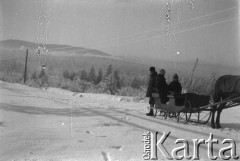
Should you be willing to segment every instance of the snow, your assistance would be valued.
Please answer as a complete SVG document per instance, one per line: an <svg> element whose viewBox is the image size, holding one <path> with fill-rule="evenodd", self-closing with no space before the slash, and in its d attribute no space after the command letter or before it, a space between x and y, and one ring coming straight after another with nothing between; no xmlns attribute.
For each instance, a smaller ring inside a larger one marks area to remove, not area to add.
<svg viewBox="0 0 240 161"><path fill-rule="evenodd" d="M157 118L144 116L147 111L148 104L143 102L133 102L131 97L112 96L105 94L77 93L55 88L41 89L34 88L19 84L12 84L0 81L0 144L0 160L5 161L9 160L20 161L26 160L35 161L61 161L59 160L76 161L137 161L142 160L143 148L143 133L148 131L171 132L169 137L164 144L167 149L170 150L177 146L174 143L177 138L184 138L190 141L190 153L192 153L192 139L208 139L210 134L213 133L214 138L219 139L219 144L214 147L214 153L218 156L218 150L222 147L226 147L221 144L223 139L228 138L232 139L236 142L238 155L240 146L240 122L240 107L231 108L223 111L221 121L223 129L211 129L209 125L201 125L193 123L184 124L178 123L173 119L169 119L165 120L159 116L155 117ZM209 160L207 157L207 145L201 145L200 150L200 156L201 160ZM158 153L158 160L167 160L162 155Z"/></svg>

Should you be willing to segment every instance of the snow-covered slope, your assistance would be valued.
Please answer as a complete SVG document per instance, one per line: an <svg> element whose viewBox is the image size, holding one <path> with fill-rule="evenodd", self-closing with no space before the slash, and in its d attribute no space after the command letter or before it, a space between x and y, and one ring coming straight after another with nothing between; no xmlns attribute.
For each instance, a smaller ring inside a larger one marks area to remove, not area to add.
<svg viewBox="0 0 240 161"><path fill-rule="evenodd" d="M159 115L155 118L145 116L148 104L136 102L126 101L120 96L114 96L102 94L95 94L75 93L60 89L51 88L47 89L41 89L33 88L23 85L0 82L0 160L5 161L9 160L48 161L58 161L62 160L75 161L111 161L116 160L123 161L127 160L136 161L142 160L143 148L143 133L149 131L159 131L160 136L164 132L172 132L164 144L167 150L171 151L176 146L175 142L177 138L184 138L189 141L190 151L191 155L193 151L193 147L192 139L208 139L210 134L213 133L214 138L219 139L219 144L214 146L214 154L218 156L218 152L220 148L225 147L221 143L224 138L229 138L234 140L239 154L240 143L239 133L240 135L240 108L236 107L223 111L221 123L223 127L222 129L212 129L207 125L200 125L192 123L185 124L181 124L172 119L163 120ZM200 160L209 160L207 157L207 145L200 145ZM158 151L158 160L166 160L162 154Z"/></svg>

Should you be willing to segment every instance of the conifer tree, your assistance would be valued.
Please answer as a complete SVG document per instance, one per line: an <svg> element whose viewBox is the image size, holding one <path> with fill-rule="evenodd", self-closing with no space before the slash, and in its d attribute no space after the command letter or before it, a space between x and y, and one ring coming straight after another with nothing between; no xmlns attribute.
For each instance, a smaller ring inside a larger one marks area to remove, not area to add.
<svg viewBox="0 0 240 161"><path fill-rule="evenodd" d="M86 81L87 81L87 72L84 70L83 69L81 75L80 79Z"/></svg>
<svg viewBox="0 0 240 161"><path fill-rule="evenodd" d="M137 89L141 88L140 87L140 83L141 83L136 76L135 76L131 84L131 87Z"/></svg>
<svg viewBox="0 0 240 161"><path fill-rule="evenodd" d="M65 70L63 73L63 77L66 78L70 79L69 78L69 74L70 75L68 70Z"/></svg>
<svg viewBox="0 0 240 161"><path fill-rule="evenodd" d="M114 71L115 84L117 89L120 89L121 88L121 84L120 80L119 71L117 70Z"/></svg>
<svg viewBox="0 0 240 161"><path fill-rule="evenodd" d="M106 80L104 80L106 85L105 90L112 95L113 95L117 92L115 84L114 75L112 74L114 73L110 74L104 79Z"/></svg>
<svg viewBox="0 0 240 161"><path fill-rule="evenodd" d="M103 75L101 67L98 72L98 75L96 79L96 83L94 84L99 84L102 80Z"/></svg>
<svg viewBox="0 0 240 161"><path fill-rule="evenodd" d="M107 78L111 73L112 75L113 69L113 68L111 64L109 64L109 67L108 65L107 70L105 74L105 78Z"/></svg>
<svg viewBox="0 0 240 161"><path fill-rule="evenodd" d="M101 85L104 91L112 95L113 95L117 92L116 87L116 81L115 79L112 65L110 64L107 68L107 69L103 82L102 81Z"/></svg>
<svg viewBox="0 0 240 161"><path fill-rule="evenodd" d="M37 78L37 76L36 71L34 71L31 76L31 79L36 80Z"/></svg>
<svg viewBox="0 0 240 161"><path fill-rule="evenodd" d="M93 83L97 82L96 81L95 68L92 66L89 73L88 78L89 81Z"/></svg>

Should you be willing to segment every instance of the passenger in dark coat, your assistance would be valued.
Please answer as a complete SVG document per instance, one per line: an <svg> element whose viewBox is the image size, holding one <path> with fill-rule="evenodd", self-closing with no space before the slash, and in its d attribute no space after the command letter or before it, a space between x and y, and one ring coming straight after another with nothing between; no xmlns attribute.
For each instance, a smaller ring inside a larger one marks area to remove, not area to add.
<svg viewBox="0 0 240 161"><path fill-rule="evenodd" d="M175 104L176 106L180 106L184 105L185 101L185 96L181 94L182 90L182 87L180 83L178 78L179 78L177 74L174 74L173 79L173 81L169 84L168 89L170 93L171 91L171 94L173 94L175 98Z"/></svg>
<svg viewBox="0 0 240 161"><path fill-rule="evenodd" d="M182 87L178 79L179 78L177 74L174 74L173 79L173 80L169 85L169 91L173 92L175 94L181 94L182 88Z"/></svg>
<svg viewBox="0 0 240 161"><path fill-rule="evenodd" d="M148 116L153 116L153 109L150 107L154 107L155 101L154 103L154 98L152 97L152 93L158 93L159 83L159 78L156 71L155 72L155 67L150 67L150 77L147 90L146 97L149 97L150 111L150 112L145 114Z"/></svg>
<svg viewBox="0 0 240 161"><path fill-rule="evenodd" d="M161 103L165 104L165 103L169 101L168 96L167 98L168 90L168 84L166 83L165 74L165 70L163 69L160 70L159 79L159 93L161 101Z"/></svg>

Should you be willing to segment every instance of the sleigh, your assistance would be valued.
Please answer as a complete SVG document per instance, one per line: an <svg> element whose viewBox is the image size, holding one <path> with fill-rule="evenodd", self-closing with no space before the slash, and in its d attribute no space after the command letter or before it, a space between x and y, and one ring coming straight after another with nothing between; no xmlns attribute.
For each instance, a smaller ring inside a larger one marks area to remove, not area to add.
<svg viewBox="0 0 240 161"><path fill-rule="evenodd" d="M212 106L218 106L222 104L226 104L224 108L224 109L237 106L240 105L240 96L239 94L234 96L234 95L231 96L226 99L216 103L213 103L213 101L210 96L206 95L200 95L192 93L181 94L175 95L168 95L169 101L165 104L161 103L161 100L158 93L153 93L152 96L153 97L155 102L155 106L153 107L154 111L154 118L158 115L164 118L165 119L169 118L173 118L177 120L177 122L187 123L188 122L194 122L202 124L207 124L211 116L211 111L213 110Z"/></svg>

